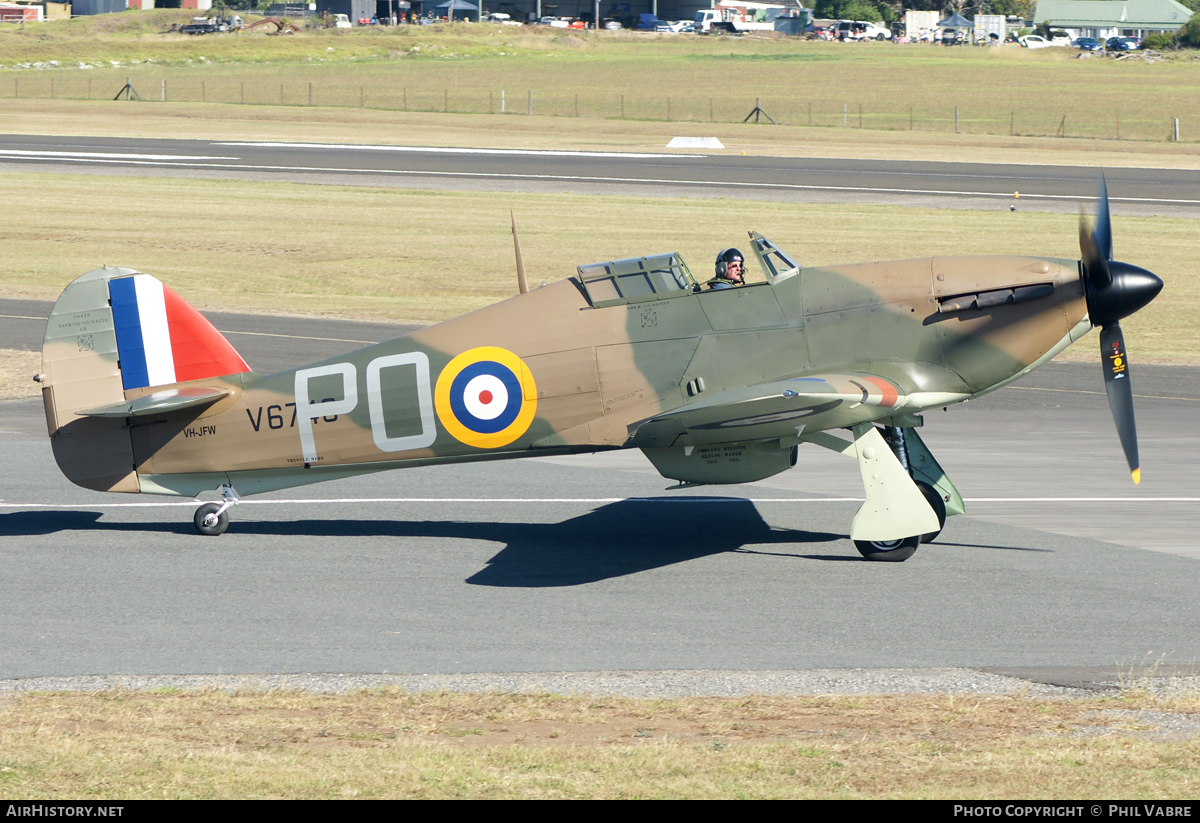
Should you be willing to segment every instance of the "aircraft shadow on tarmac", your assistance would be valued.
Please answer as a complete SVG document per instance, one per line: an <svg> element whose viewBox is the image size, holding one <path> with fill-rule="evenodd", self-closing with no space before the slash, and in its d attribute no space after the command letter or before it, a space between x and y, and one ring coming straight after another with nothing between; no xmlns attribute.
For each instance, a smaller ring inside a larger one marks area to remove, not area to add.
<svg viewBox="0 0 1200 823"><path fill-rule="evenodd" d="M443 538L506 543L505 547L466 582L476 585L507 587L552 587L578 585L628 575L722 553L739 552L814 560L862 562L857 554L802 554L785 549L845 540L846 535L777 528L769 526L752 503L741 499L713 498L701 502L692 499L682 506L678 500L628 500L610 504L560 523L527 523L439 520L404 521L367 519L272 521L235 521L220 546L231 544L240 536L259 536ZM191 522L159 523L102 522L100 512L40 510L0 515L0 533L10 535L41 535L80 530L193 534ZM212 538L193 536L207 548Z"/></svg>

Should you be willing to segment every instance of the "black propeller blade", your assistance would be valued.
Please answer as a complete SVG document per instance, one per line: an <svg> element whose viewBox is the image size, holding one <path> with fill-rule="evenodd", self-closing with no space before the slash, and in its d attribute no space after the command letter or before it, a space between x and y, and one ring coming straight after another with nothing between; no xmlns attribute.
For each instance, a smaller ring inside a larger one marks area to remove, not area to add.
<svg viewBox="0 0 1200 823"><path fill-rule="evenodd" d="M1102 328L1100 337L1106 392L1122 446L1135 483L1140 483L1140 470L1131 384L1128 378L1128 366L1123 335L1119 322Z"/></svg>
<svg viewBox="0 0 1200 823"><path fill-rule="evenodd" d="M1080 243L1086 299L1092 325L1101 327L1100 343L1106 391L1120 440L1135 484L1140 483L1140 470L1128 359L1119 320L1136 312L1153 300L1163 288L1162 280L1149 271L1124 263L1113 261L1112 239L1106 182L1102 176L1099 184L1097 216L1094 226L1090 227L1082 212L1080 219Z"/></svg>

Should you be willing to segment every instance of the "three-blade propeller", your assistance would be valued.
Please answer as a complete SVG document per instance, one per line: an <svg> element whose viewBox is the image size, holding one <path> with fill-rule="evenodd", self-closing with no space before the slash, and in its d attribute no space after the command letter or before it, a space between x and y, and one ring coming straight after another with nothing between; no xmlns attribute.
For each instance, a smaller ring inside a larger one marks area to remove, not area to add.
<svg viewBox="0 0 1200 823"><path fill-rule="evenodd" d="M1101 176L1095 225L1089 227L1086 217L1081 213L1079 232L1084 284L1090 319L1094 327L1101 327L1100 341L1106 391L1120 440L1135 484L1140 483L1140 470L1129 368L1124 339L1119 320L1136 312L1153 300L1163 288L1163 281L1151 272L1113 259L1112 236L1106 182Z"/></svg>

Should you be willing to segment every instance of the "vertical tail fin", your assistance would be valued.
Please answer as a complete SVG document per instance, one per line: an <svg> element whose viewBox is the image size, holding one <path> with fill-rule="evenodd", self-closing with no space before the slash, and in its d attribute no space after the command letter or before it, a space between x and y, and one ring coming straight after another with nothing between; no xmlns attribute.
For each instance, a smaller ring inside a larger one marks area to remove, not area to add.
<svg viewBox="0 0 1200 823"><path fill-rule="evenodd" d="M107 267L89 272L71 283L57 301L48 320L43 349L43 402L56 460L66 476L78 485L97 490L132 492L140 491L130 430L123 419L88 417L83 412L122 403L150 388L250 371L237 351L202 315L154 277L125 268Z"/></svg>

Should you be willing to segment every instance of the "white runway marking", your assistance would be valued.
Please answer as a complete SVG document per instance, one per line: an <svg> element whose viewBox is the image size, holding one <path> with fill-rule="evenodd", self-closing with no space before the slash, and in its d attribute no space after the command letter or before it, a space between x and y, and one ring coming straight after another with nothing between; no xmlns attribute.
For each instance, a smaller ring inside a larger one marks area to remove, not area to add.
<svg viewBox="0 0 1200 823"><path fill-rule="evenodd" d="M326 149L422 153L528 156L585 157L606 158L659 159L678 158L700 158L706 155L682 154L555 150L490 149L486 148L394 146L384 145L261 142L220 142L213 145L265 148Z"/></svg>
<svg viewBox="0 0 1200 823"><path fill-rule="evenodd" d="M242 171L342 174L508 180L534 180L571 183L614 183L648 185L671 185L675 186L806 191L993 198L1012 199L1012 192L965 191L852 186L835 186L733 181L700 181L654 178L636 178L515 173L452 172L374 169L368 170L330 167L265 166L244 164L199 163L60 157L62 162L84 162L96 164L114 164ZM1200 200L1188 199L1110 197L1110 202L1163 204L1181 206L1200 206ZM1081 199L1077 195L1023 194L1021 198L1075 202Z"/></svg>
<svg viewBox="0 0 1200 823"><path fill-rule="evenodd" d="M4 156L65 159L80 159L84 160L97 159L122 159L155 161L170 160L215 160L230 161L240 159L233 156L158 155L111 152L79 152L36 150L0 149L0 157Z"/></svg>
<svg viewBox="0 0 1200 823"><path fill-rule="evenodd" d="M827 498L761 498L707 497L698 496L651 498L644 497L578 498L360 498L253 500L242 500L240 505L281 506L286 505L345 504L520 504L608 504L629 502L676 503L750 503L755 504L778 503L800 503L863 502L863 498L851 497ZM964 498L966 503L1190 503L1200 502L1200 497L1096 497L998 498ZM49 508L53 509L194 507L202 501L189 499L181 501L134 503L91 503L77 504L41 503L12 503L0 502L0 509L26 509Z"/></svg>
<svg viewBox="0 0 1200 823"><path fill-rule="evenodd" d="M1055 388L1020 386L1009 386L1005 389L1033 391L1041 391L1065 393L1090 394L1105 396L1107 393L1094 390L1071 390ZM1200 398L1191 398L1172 396L1160 396L1133 394L1134 398L1149 399L1180 400L1190 402L1200 402Z"/></svg>

